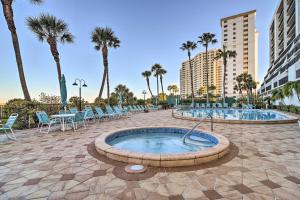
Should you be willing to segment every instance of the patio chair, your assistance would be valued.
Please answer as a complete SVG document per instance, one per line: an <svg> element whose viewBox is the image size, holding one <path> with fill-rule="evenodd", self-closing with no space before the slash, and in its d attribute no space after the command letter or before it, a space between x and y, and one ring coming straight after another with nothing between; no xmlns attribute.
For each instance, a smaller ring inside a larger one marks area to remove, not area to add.
<svg viewBox="0 0 300 200"><path fill-rule="evenodd" d="M80 123L83 124L83 125L86 130L86 125L84 117L85 113L84 111L78 111L80 112L76 112L75 115L75 116L72 120L73 128L75 132L75 129L78 129L78 126Z"/></svg>
<svg viewBox="0 0 300 200"><path fill-rule="evenodd" d="M224 107L223 105L224 108L229 108L228 103L224 103Z"/></svg>
<svg viewBox="0 0 300 200"><path fill-rule="evenodd" d="M205 104L203 103L201 103L201 108L205 109L203 108L205 108Z"/></svg>
<svg viewBox="0 0 300 200"><path fill-rule="evenodd" d="M0 129L1 133L3 131L5 135L6 135L8 139L11 139L16 140L16 136L14 134L12 127L16 121L18 116L18 114L16 113L12 113L14 114L11 114L9 118L7 120L5 124L0 124L1 125ZM12 137L9 137L8 134L8 130L11 133Z"/></svg>
<svg viewBox="0 0 300 200"><path fill-rule="evenodd" d="M87 123L90 119L90 121L95 120L95 118L96 118L94 113L92 109L86 108L85 107L84 115L84 119Z"/></svg>
<svg viewBox="0 0 300 200"><path fill-rule="evenodd" d="M197 102L195 108L199 109L200 108L200 104L198 103Z"/></svg>
<svg viewBox="0 0 300 200"><path fill-rule="evenodd" d="M120 115L120 116L124 116L128 115L124 112L122 112L118 106L113 106L113 108L115 112L116 113Z"/></svg>
<svg viewBox="0 0 300 200"><path fill-rule="evenodd" d="M216 103L212 103L212 108L217 108Z"/></svg>
<svg viewBox="0 0 300 200"><path fill-rule="evenodd" d="M67 110L65 111L66 110L61 110L60 109L59 114L70 114L71 112Z"/></svg>
<svg viewBox="0 0 300 200"><path fill-rule="evenodd" d="M211 108L211 107L210 103L206 103L206 108Z"/></svg>
<svg viewBox="0 0 300 200"><path fill-rule="evenodd" d="M117 118L121 117L121 115L117 113L114 112L110 105L106 105L105 107L108 114L112 116Z"/></svg>
<svg viewBox="0 0 300 200"><path fill-rule="evenodd" d="M96 113L97 113L97 117L99 120L99 121L104 119L106 118L110 118L114 117L110 115L103 112L103 110L99 107L95 107Z"/></svg>
<svg viewBox="0 0 300 200"><path fill-rule="evenodd" d="M140 109L135 105L132 106L136 112L140 112Z"/></svg>
<svg viewBox="0 0 300 200"><path fill-rule="evenodd" d="M38 124L39 132L49 133L52 125L56 125L56 124L60 123L60 120L54 119L50 119L46 113L47 112L42 111L38 111L37 113L36 111L36 115L37 117L39 122ZM43 128L45 125L48 126L47 130L45 131L43 131Z"/></svg>
<svg viewBox="0 0 300 200"><path fill-rule="evenodd" d="M72 107L70 108L69 109L70 113L75 114L79 111L78 110L77 107Z"/></svg>
<svg viewBox="0 0 300 200"><path fill-rule="evenodd" d="M133 105L129 105L128 108L130 112L135 113L137 111L131 106Z"/></svg>

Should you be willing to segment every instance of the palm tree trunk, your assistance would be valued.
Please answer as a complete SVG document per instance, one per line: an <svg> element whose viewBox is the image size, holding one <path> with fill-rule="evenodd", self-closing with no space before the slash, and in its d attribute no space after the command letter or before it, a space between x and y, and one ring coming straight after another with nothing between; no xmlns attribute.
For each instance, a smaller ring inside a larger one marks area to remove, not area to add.
<svg viewBox="0 0 300 200"><path fill-rule="evenodd" d="M102 57L104 69L103 74L102 81L99 94L99 97L101 100L103 92L106 79L107 75L107 67L105 66L108 66L107 53L107 47L103 47L102 50Z"/></svg>
<svg viewBox="0 0 300 200"><path fill-rule="evenodd" d="M146 80L149 92L150 92L152 98L153 98L153 94L150 87L149 77L147 77Z"/></svg>
<svg viewBox="0 0 300 200"><path fill-rule="evenodd" d="M156 104L158 105L159 97L159 84L158 75L156 76L157 80L157 100Z"/></svg>
<svg viewBox="0 0 300 200"><path fill-rule="evenodd" d="M50 50L55 61L56 62L57 70L59 84L60 86L61 74L61 68L60 64L59 53L57 49L57 44L55 39L51 37L50 36L47 40L48 43L50 47Z"/></svg>
<svg viewBox="0 0 300 200"><path fill-rule="evenodd" d="M224 54L223 61L224 68L223 77L223 108L225 104L225 97L226 99L225 92L226 94L225 89L225 80L226 74L227 60L225 56Z"/></svg>
<svg viewBox="0 0 300 200"><path fill-rule="evenodd" d="M30 95L27 86L24 71L23 67L21 54L16 29L13 18L12 1L13 0L1 0L2 5L3 7L3 11L7 24L9 30L10 30L16 59L18 69L19 77L23 93L25 100L31 101Z"/></svg>
<svg viewBox="0 0 300 200"><path fill-rule="evenodd" d="M191 85L192 97L192 103L194 107L194 94L193 79L193 69L192 68L190 56L191 56L190 53L190 51L188 51L189 62L190 72Z"/></svg>
<svg viewBox="0 0 300 200"><path fill-rule="evenodd" d="M163 82L163 78L164 77L160 76L161 87L163 96L163 100L166 100L164 99L164 95Z"/></svg>
<svg viewBox="0 0 300 200"><path fill-rule="evenodd" d="M107 82L107 97L108 105L110 105L110 92L109 77L109 73L108 66L106 70L107 76L106 78Z"/></svg>
<svg viewBox="0 0 300 200"><path fill-rule="evenodd" d="M206 94L207 98L206 99L208 105L209 101L209 97L208 92L209 94L208 88L209 90L208 81L208 46L207 45L205 46L206 52L206 82L207 96Z"/></svg>

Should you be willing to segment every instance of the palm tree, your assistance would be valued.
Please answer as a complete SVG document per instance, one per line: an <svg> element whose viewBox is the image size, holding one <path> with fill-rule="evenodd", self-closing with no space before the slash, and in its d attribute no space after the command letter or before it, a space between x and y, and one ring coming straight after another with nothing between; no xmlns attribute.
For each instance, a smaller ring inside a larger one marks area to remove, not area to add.
<svg viewBox="0 0 300 200"><path fill-rule="evenodd" d="M282 87L284 88L282 88L284 96L289 97L293 96L294 94L294 90L295 92L295 93L299 101L300 101L300 82L295 81L291 81L287 83Z"/></svg>
<svg viewBox="0 0 300 200"><path fill-rule="evenodd" d="M169 95L171 95L173 90L173 85L169 85L167 88L168 92L169 90Z"/></svg>
<svg viewBox="0 0 300 200"><path fill-rule="evenodd" d="M142 76L146 79L148 89L150 93L152 98L153 98L153 94L150 87L150 83L149 78L152 74L152 73L153 72L149 71L145 70L147 71L142 72Z"/></svg>
<svg viewBox="0 0 300 200"><path fill-rule="evenodd" d="M217 39L215 39L215 34L210 33L208 32L209 33L204 33L200 36L197 38L199 38L198 43L203 44L201 45L205 47L206 57L206 87L207 91L209 90L208 87L209 87L208 76L208 48L209 44L213 44L217 43ZM208 91L207 94L207 103L209 103L208 100Z"/></svg>
<svg viewBox="0 0 300 200"><path fill-rule="evenodd" d="M195 96L194 95L193 78L193 70L191 62L191 51L197 48L197 44L194 42L190 41L186 41L186 42L185 44L184 42L180 48L181 50L189 52L188 53L189 63L191 84L192 98L192 103L194 106L194 100Z"/></svg>
<svg viewBox="0 0 300 200"><path fill-rule="evenodd" d="M271 97L273 101L280 100L283 105L284 103L283 99L285 98L282 88L277 88L279 89L276 89L272 91L272 95Z"/></svg>
<svg viewBox="0 0 300 200"><path fill-rule="evenodd" d="M164 75L168 72L164 69L162 68L158 70L158 74L160 78L160 80L162 92L164 94L163 81L163 75ZM163 96L163 100L165 100L164 97L164 95Z"/></svg>
<svg viewBox="0 0 300 200"><path fill-rule="evenodd" d="M11 0L1 0L1 2L3 9L4 16L9 30L11 34L13 46L14 48L17 65L18 69L19 77L23 93L25 99L29 101L31 101L30 95L27 87L22 60L19 44L16 28L14 21L13 14L12 3L15 1ZM42 0L31 0L31 3L37 4L42 2Z"/></svg>
<svg viewBox="0 0 300 200"><path fill-rule="evenodd" d="M173 85L173 91L176 96L176 93L179 92L178 86L177 85Z"/></svg>
<svg viewBox="0 0 300 200"><path fill-rule="evenodd" d="M105 27L107 28L97 27L96 27L92 33L91 40L95 45L95 47L94 47L97 51L101 50L102 52L104 71L100 90L99 94L99 98L103 97L102 96L103 91L105 83L105 79L107 82L107 91L108 105L109 103L109 89L110 91L109 83L109 79L108 60L108 48L116 48L120 47L120 41L115 35L111 28Z"/></svg>
<svg viewBox="0 0 300 200"><path fill-rule="evenodd" d="M227 65L227 59L230 58L235 58L237 53L235 52L237 51L234 51L228 50L226 46L224 44L222 49L218 49L216 59L224 58L223 59L223 67L224 65L223 72L223 106L224 106L226 97L225 94L226 96L225 87L225 81Z"/></svg>
<svg viewBox="0 0 300 200"><path fill-rule="evenodd" d="M69 32L68 27L68 26L63 20L59 19L52 15L46 14L42 14L38 17L31 17L27 18L27 24L30 29L35 33L39 41L44 42L45 40L49 44L51 52L55 62L56 62L58 77L59 82L60 84L61 76L61 68L59 54L57 47L57 43L59 42L63 44L66 43L73 43L73 35Z"/></svg>
<svg viewBox="0 0 300 200"><path fill-rule="evenodd" d="M157 81L157 93L156 104L158 104L159 92L159 79L158 81L159 75L159 70L163 68L162 67L161 65L156 63L157 64L155 64L151 67L151 71L153 72L154 77L156 77Z"/></svg>

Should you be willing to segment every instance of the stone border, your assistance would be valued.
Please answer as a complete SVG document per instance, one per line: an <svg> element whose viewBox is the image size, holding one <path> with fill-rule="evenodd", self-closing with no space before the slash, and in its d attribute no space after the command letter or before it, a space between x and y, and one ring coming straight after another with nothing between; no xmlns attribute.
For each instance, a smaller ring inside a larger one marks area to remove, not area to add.
<svg viewBox="0 0 300 200"><path fill-rule="evenodd" d="M215 123L219 123L236 124L281 124L296 123L298 122L298 118L295 117L281 112L272 110L272 112L277 113L284 116L288 117L290 119L274 120L260 120L254 121L256 120L245 120L223 119L213 118L213 122ZM176 118L177 119L187 120L194 121L199 121L199 118L190 117L186 116L182 116L178 114L175 113L177 112L172 112L172 117ZM208 119L200 119L204 122L209 122L212 120Z"/></svg>
<svg viewBox="0 0 300 200"><path fill-rule="evenodd" d="M169 167L192 166L197 165L213 161L221 158L228 153L230 143L228 139L223 136L218 134L208 133L218 139L218 144L213 147L203 150L195 152L176 154L159 154L145 153L133 152L116 148L106 143L106 138L111 135L115 133L123 131L144 129L151 128L163 128L184 129L188 129L185 127L138 127L140 128L121 129L106 133L103 134L96 138L95 143L95 147L98 153L107 157L110 159L122 162L157 167ZM207 131L204 132L207 133Z"/></svg>

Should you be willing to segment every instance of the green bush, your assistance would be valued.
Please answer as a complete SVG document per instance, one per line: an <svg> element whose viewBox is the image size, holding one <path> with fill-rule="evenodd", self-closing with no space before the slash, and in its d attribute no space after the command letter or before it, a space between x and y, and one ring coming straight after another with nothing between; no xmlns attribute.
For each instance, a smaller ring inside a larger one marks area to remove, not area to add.
<svg viewBox="0 0 300 200"><path fill-rule="evenodd" d="M13 113L18 113L18 118L14 126L14 128L19 129L29 128L31 125L35 125L35 113L37 110L37 102L33 101L28 101L21 99L12 99L7 102L4 107L4 111L7 115L8 116L12 114Z"/></svg>

